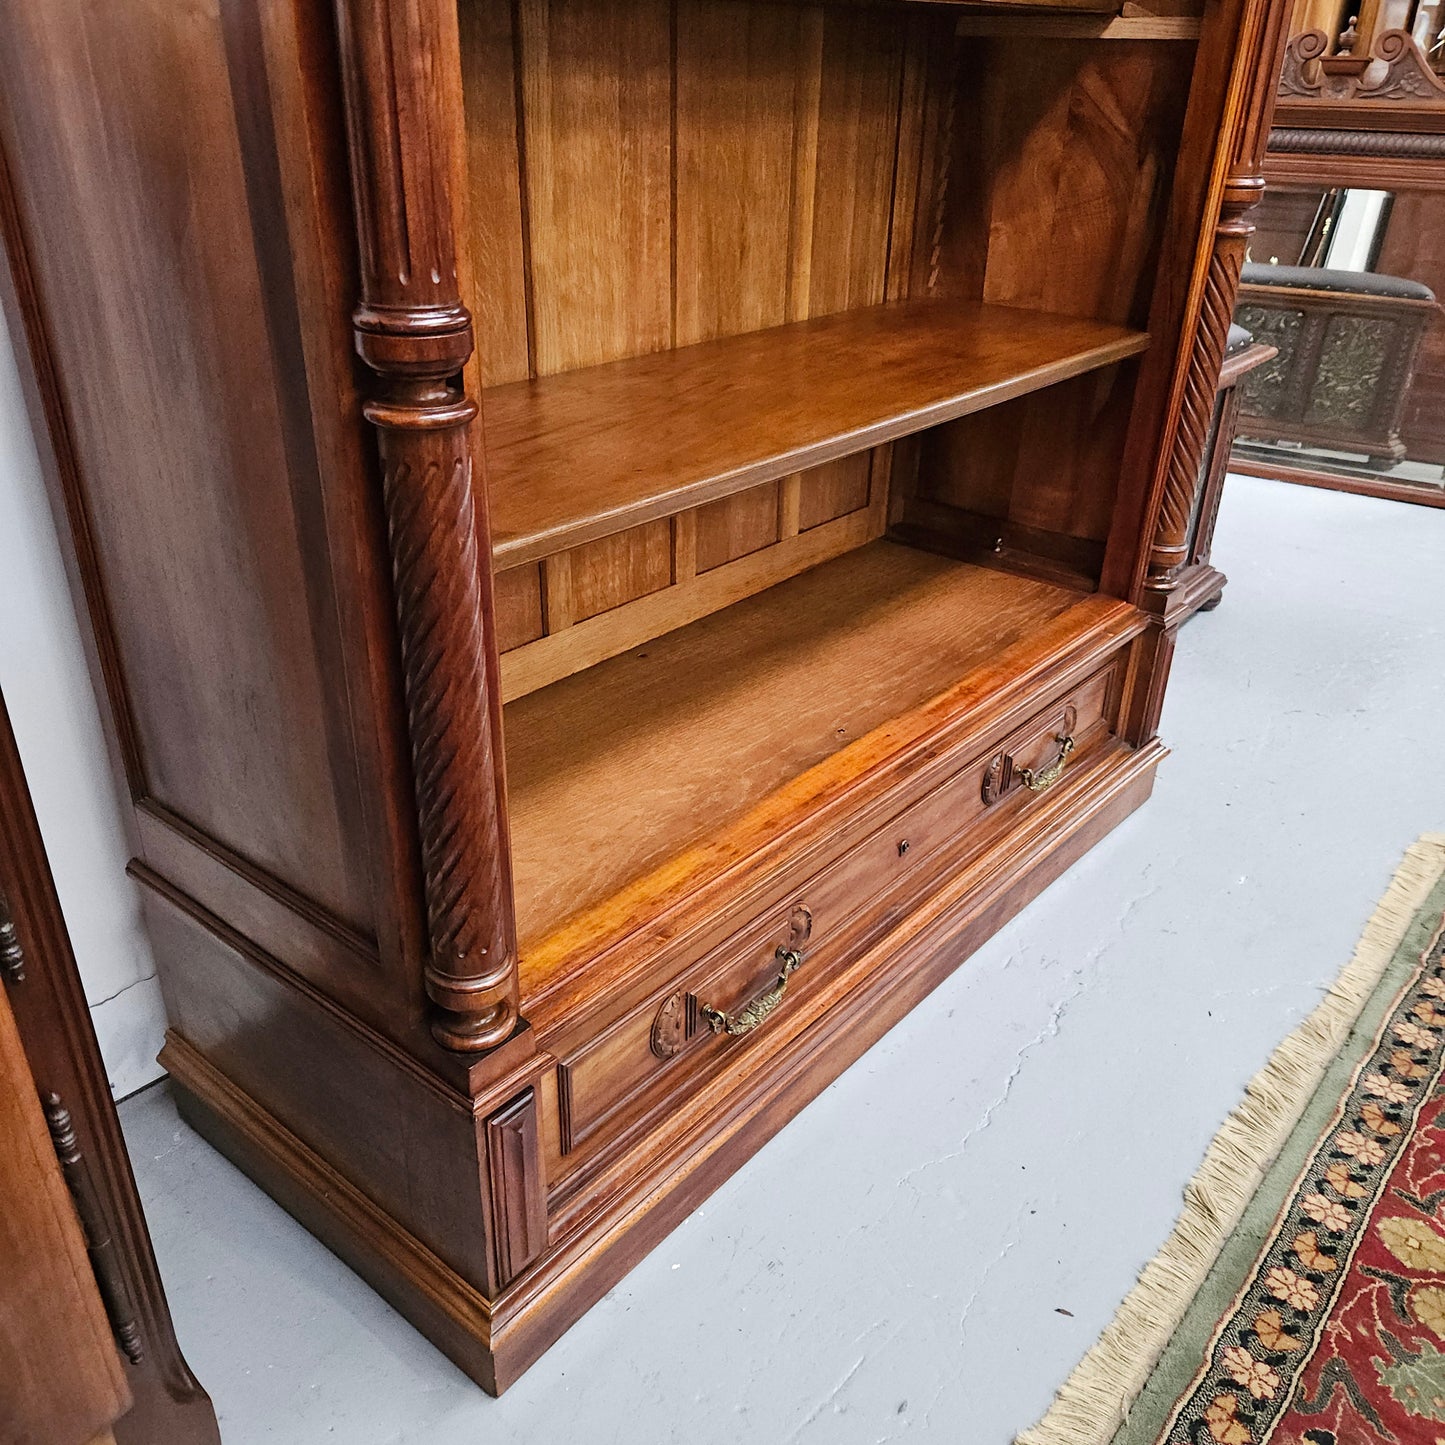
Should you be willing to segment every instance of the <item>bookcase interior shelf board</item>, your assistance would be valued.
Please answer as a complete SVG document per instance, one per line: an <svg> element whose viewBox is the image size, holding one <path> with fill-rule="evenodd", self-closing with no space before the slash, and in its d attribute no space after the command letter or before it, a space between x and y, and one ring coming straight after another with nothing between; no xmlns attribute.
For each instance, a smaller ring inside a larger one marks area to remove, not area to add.
<svg viewBox="0 0 1445 1445"><path fill-rule="evenodd" d="M1014 674L1000 663L1015 645L1042 637L1052 622L1076 608L1089 617L1117 602L880 540L507 706L506 722L517 918L524 951L569 919L723 829L768 796L884 725L992 668L1000 681Z"/></svg>
<svg viewBox="0 0 1445 1445"><path fill-rule="evenodd" d="M1148 334L1112 324L1009 307L925 300L880 305L488 389L483 394L486 459L495 563L499 571L955 419L1137 354L1148 346Z"/></svg>

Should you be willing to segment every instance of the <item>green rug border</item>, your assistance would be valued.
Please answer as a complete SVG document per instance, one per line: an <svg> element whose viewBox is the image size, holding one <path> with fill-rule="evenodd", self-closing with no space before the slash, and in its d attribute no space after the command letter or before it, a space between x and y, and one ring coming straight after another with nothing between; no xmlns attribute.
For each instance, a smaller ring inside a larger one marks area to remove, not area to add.
<svg viewBox="0 0 1445 1445"><path fill-rule="evenodd" d="M1440 878L1420 905L1380 980L1330 1065L1164 1350L1110 1445L1155 1445L1181 1396L1193 1385L1217 1325L1247 1279L1307 1161L1333 1117L1357 1069L1371 1051L1380 1027L1417 971L1445 912L1445 879Z"/></svg>

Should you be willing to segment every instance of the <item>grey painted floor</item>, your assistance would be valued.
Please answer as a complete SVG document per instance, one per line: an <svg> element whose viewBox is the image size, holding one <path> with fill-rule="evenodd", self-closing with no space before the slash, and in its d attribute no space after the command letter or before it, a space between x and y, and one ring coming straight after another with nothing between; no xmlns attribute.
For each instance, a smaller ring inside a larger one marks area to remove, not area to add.
<svg viewBox="0 0 1445 1445"><path fill-rule="evenodd" d="M1009 926L786 1129L584 1319L502 1401L490 1401L234 1169L180 1125L163 1089L138 1096L122 1110L182 1340L193 1368L215 1398L227 1443L524 1442L870 1442L927 1438L959 1445L1002 1445L1037 1416L1172 1225L1182 1187L1247 1080L1342 965L1403 850L1420 832L1444 828L1445 512L1237 477L1228 486L1215 554L1232 579L1223 607L1184 628L1163 729L1173 748L1152 801Z"/></svg>

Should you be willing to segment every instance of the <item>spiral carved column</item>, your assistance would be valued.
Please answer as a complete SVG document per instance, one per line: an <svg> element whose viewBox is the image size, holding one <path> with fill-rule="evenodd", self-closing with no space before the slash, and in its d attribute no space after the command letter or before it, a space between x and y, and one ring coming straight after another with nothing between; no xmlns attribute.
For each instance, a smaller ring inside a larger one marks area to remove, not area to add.
<svg viewBox="0 0 1445 1445"><path fill-rule="evenodd" d="M488 710L480 567L468 431L477 406L441 378L407 381L365 406L365 415L378 429L412 752L428 919L429 958L423 975L427 994L438 1009L431 1030L449 1048L467 1051L487 1049L508 1038L517 1020L516 976L499 855L501 839L493 739Z"/></svg>
<svg viewBox="0 0 1445 1445"><path fill-rule="evenodd" d="M361 297L353 319L358 353L377 378L363 412L377 430L393 569L428 926L428 958L422 974L437 1041L467 1054L491 1049L510 1037L519 1022L515 948L499 775L489 610L483 606L486 578L484 496L473 484L472 435L478 405L465 394L460 377L473 349L472 322L460 296L452 197L460 192L460 162L445 118L449 99L437 80L455 70L455 12L433 0L336 0L360 257Z"/></svg>
<svg viewBox="0 0 1445 1445"><path fill-rule="evenodd" d="M1250 214L1264 193L1264 179L1257 175L1233 175L1227 183L1222 198L1214 248L1206 278L1199 324L1186 382L1177 431L1171 452L1157 526L1150 553L1145 588L1159 592L1172 591L1188 554L1188 532L1202 482L1201 466L1215 407L1217 387L1248 242L1255 229Z"/></svg>

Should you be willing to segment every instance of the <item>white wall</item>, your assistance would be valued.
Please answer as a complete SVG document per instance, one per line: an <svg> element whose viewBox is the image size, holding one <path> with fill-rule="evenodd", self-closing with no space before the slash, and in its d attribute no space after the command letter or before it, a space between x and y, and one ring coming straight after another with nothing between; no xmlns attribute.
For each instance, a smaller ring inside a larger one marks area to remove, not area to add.
<svg viewBox="0 0 1445 1445"><path fill-rule="evenodd" d="M162 1041L164 1018L153 960L140 925L137 893L123 871L128 854L117 787L109 763L97 701L91 686L80 632L20 386L13 347L0 316L0 530L4 560L0 567L0 688L8 708L114 1093L123 1097L161 1074L154 1060Z"/></svg>

